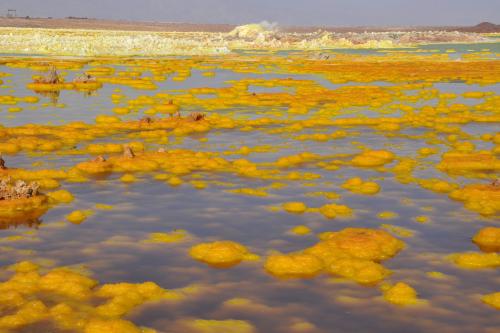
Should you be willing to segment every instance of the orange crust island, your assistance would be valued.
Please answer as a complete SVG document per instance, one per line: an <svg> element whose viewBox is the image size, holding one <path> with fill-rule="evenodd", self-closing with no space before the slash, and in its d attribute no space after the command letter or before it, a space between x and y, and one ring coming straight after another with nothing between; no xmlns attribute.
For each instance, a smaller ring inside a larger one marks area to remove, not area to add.
<svg viewBox="0 0 500 333"><path fill-rule="evenodd" d="M26 223L24 222L35 220L42 216L48 209L48 197L44 195L39 195L29 198L23 198L12 200L0 200L0 228L15 224L16 225Z"/></svg>

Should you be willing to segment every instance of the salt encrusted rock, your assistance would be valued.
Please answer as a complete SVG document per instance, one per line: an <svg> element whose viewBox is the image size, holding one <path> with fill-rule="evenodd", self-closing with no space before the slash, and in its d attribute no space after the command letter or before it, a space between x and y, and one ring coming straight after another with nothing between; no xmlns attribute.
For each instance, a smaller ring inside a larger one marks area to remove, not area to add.
<svg viewBox="0 0 500 333"><path fill-rule="evenodd" d="M12 181L10 177L0 180L0 200L12 200L30 198L38 195L39 185L37 182L30 182L29 184L22 180L17 180L13 186Z"/></svg>
<svg viewBox="0 0 500 333"><path fill-rule="evenodd" d="M135 156L135 154L130 146L126 145L124 147L123 156L127 158L134 158Z"/></svg>
<svg viewBox="0 0 500 333"><path fill-rule="evenodd" d="M106 162L106 158L104 156L100 155L98 156L91 161L93 162Z"/></svg>
<svg viewBox="0 0 500 333"><path fill-rule="evenodd" d="M144 124L150 124L154 122L154 119L148 116L146 116L142 118L139 121L139 123Z"/></svg>
<svg viewBox="0 0 500 333"><path fill-rule="evenodd" d="M197 121L204 120L206 116L204 113L197 112L193 112L189 114L187 118L191 121Z"/></svg>
<svg viewBox="0 0 500 333"><path fill-rule="evenodd" d="M87 74L80 74L80 75L76 77L73 81L75 83L85 83L96 82L96 78L91 75Z"/></svg>
<svg viewBox="0 0 500 333"><path fill-rule="evenodd" d="M62 82L55 66L51 65L49 68L48 73L44 76L40 78L35 79L35 83L53 84L57 84Z"/></svg>

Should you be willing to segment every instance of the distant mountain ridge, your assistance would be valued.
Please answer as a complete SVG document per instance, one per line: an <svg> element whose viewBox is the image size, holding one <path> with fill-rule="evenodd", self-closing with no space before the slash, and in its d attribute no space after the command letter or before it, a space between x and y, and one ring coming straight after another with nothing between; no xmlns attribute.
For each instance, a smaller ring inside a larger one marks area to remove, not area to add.
<svg viewBox="0 0 500 333"><path fill-rule="evenodd" d="M18 17L12 18L0 17L0 27L39 28L52 28L74 29L107 30L144 31L171 32L228 32L234 29L237 25L225 24L203 24L180 22L138 22L122 20L108 20L79 17L57 18L40 18ZM400 31L404 32L415 31L454 31L474 33L500 33L500 25L489 22L483 22L474 26L394 26L384 27L368 26L346 27L322 26L311 26L307 27L299 26L280 26L279 30L286 32L295 32L300 33L315 32L319 30L342 33L353 32L357 33L362 32L391 32Z"/></svg>
<svg viewBox="0 0 500 333"><path fill-rule="evenodd" d="M459 29L457 30L459 31L466 32L487 33L495 33L500 32L500 25L489 22L484 22L472 27L467 27Z"/></svg>

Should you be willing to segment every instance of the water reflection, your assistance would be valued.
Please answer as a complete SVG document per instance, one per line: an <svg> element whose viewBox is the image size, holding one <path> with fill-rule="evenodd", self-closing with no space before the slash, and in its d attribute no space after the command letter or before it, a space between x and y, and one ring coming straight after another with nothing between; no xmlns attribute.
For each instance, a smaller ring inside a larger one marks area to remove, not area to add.
<svg viewBox="0 0 500 333"><path fill-rule="evenodd" d="M42 222L40 219L36 218L24 218L20 220L18 219L8 219L0 218L0 230L11 229L11 228L15 229L17 228L24 227L38 229L40 225Z"/></svg>
<svg viewBox="0 0 500 333"><path fill-rule="evenodd" d="M52 104L57 104L59 100L60 95L60 91L59 90L49 91L40 91L34 90L35 93L44 97L48 98Z"/></svg>

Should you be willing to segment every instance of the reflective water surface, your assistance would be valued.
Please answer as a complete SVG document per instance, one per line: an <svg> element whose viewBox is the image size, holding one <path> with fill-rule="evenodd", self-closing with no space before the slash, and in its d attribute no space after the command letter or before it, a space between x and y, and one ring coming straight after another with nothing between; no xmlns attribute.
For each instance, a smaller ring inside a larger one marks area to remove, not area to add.
<svg viewBox="0 0 500 333"><path fill-rule="evenodd" d="M6 267L25 260L38 264L41 274L61 266L105 284L153 282L165 290L192 288L179 300L159 298L141 302L122 315L106 317L131 321L137 327L147 327L160 332L494 332L500 328L498 310L480 300L482 296L499 291L498 263L479 269L467 269L455 264L450 254L481 251L470 239L483 227L499 227L500 196L489 197L493 211L473 208L449 194L472 184L489 184L500 176L500 97L498 44L447 46L438 52L366 52L362 54L332 51L332 60L312 60L311 53L295 52L264 55L241 54L228 57L140 59L68 59L12 56L2 58L0 96L38 96L35 102L0 103L2 131L0 150L9 169L68 170L101 154L108 158L121 155L121 151L92 152L90 144L143 142L134 150L138 159L162 149L213 153L228 164L219 170L182 164L188 171L169 168L167 159L153 170L121 170L117 167L103 175L85 174L58 178L59 188L42 188L44 193L65 189L74 196L73 202L52 204L40 219L0 223L0 281L6 282L14 273ZM392 273L376 284L364 285L323 271L310 277L288 278L273 275L264 268L269 254L299 252L318 243L318 234L350 227L386 230L406 245L400 252L382 263ZM43 74L45 64L53 62L68 83L80 72L105 67L113 70L97 77L104 84L98 91L61 90L39 93L27 88L33 76ZM228 239L240 243L259 256L259 260L244 260L231 267L217 267L193 259L188 252L196 244ZM0 320L0 332L92 332L85 324L63 326L51 315L19 325ZM487 152L492 166L471 170L459 164L455 172L439 167L451 151L465 157ZM416 289L420 303L403 306L384 301L383 288L401 281ZM377 150L393 152L394 157L379 165L359 167L351 160L361 152ZM95 122L98 115L118 116L118 121L134 123L148 115L153 124L107 132L106 120ZM175 131L192 112L205 112L207 125L200 131ZM378 184L381 190L365 194L341 186L354 176ZM79 121L88 124L80 130L90 134L73 139L54 136L60 127ZM22 296L42 300L48 309L62 302L77 308L74 298L49 296L43 291ZM351 215L327 218L318 207L333 203L350 207ZM184 229L187 235L175 241L148 242L152 233L170 233ZM182 119L154 110L154 106L168 104L171 99L179 108ZM27 144L28 140L61 141L57 148L44 150ZM65 216L76 210L85 211L85 221L71 224ZM161 119L178 123L161 128L165 134L147 135ZM286 202L304 202L306 211L294 213L283 208ZM145 77L152 89L120 79ZM0 305L0 317L13 315L17 308ZM298 236L291 228L304 225L312 232ZM236 167L243 159L263 172ZM304 152L318 155L296 160L286 158ZM477 58L454 61L468 50ZM449 58L431 58L458 47ZM104 300L97 297L84 302L96 306ZM447 182L438 188L425 180ZM402 163L412 166L402 171L394 167ZM27 124L40 125L27 134ZM125 115L115 112L119 107L128 108ZM133 174L131 182L121 177ZM414 77L408 76L413 63ZM5 144L17 142L15 148Z"/></svg>

